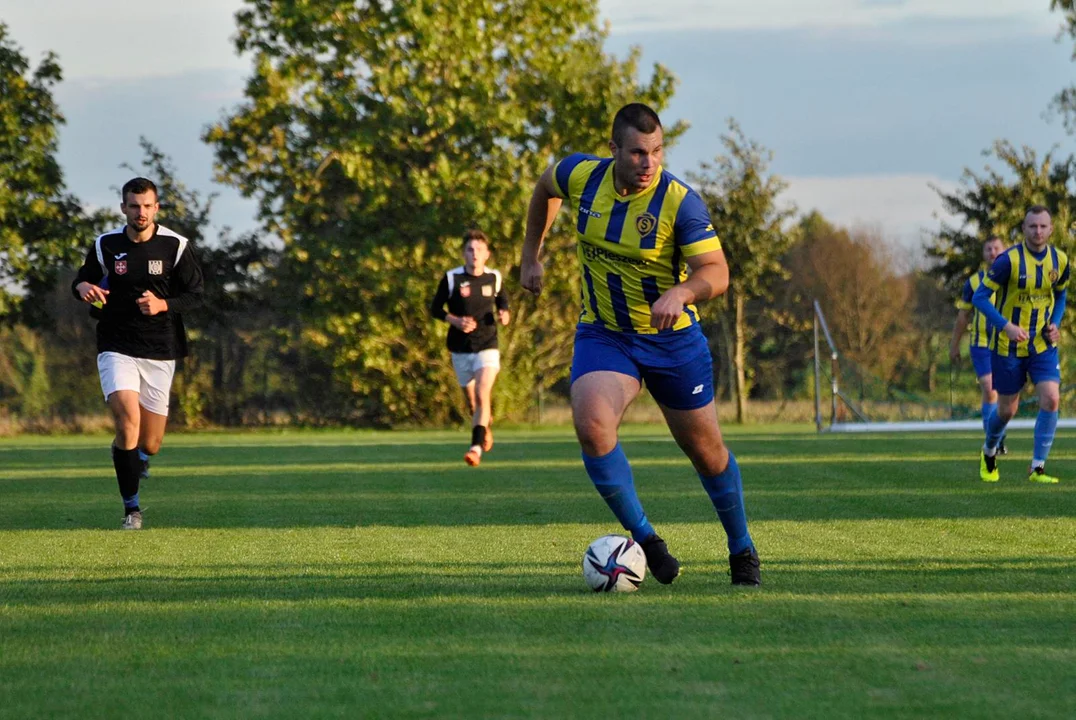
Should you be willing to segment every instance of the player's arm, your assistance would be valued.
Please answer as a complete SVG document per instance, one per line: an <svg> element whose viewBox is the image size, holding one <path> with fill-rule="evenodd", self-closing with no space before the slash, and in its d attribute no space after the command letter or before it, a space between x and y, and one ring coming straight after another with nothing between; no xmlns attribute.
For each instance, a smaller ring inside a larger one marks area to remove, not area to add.
<svg viewBox="0 0 1076 720"><path fill-rule="evenodd" d="M992 327L999 329L1012 341L1021 342L1028 340L1028 332L1024 329L1007 320L994 306L992 297L1001 287L1009 282L1011 271L1011 263L1007 254L1002 254L996 259L980 285L976 290L972 299L973 306L982 313Z"/></svg>
<svg viewBox="0 0 1076 720"><path fill-rule="evenodd" d="M448 302L450 295L448 284L448 274L442 275L442 277L431 303L429 311L432 317L446 322L450 325L466 333L470 332L478 325L473 318L456 316L446 310L445 306Z"/></svg>
<svg viewBox="0 0 1076 720"><path fill-rule="evenodd" d="M539 179L532 194L528 209L525 237L521 254L521 268L520 281L523 288L536 295L542 291L544 269L540 261L540 253L545 237L555 218L562 204L562 197L556 187L553 174L555 166L549 166Z"/></svg>
<svg viewBox="0 0 1076 720"><path fill-rule="evenodd" d="M507 325L510 321L509 301L502 282L499 282L499 287L495 297L495 305L498 319L502 325Z"/></svg>
<svg viewBox="0 0 1076 720"><path fill-rule="evenodd" d="M1066 267L1054 289L1054 305L1045 334L1048 341L1052 344L1057 344L1060 339L1060 325L1066 308L1067 298L1067 285L1069 274L1069 267L1066 263Z"/></svg>
<svg viewBox="0 0 1076 720"><path fill-rule="evenodd" d="M89 303L104 303L109 293L107 289L100 287L104 276L103 272L97 258L95 246L91 246L85 259L78 271L76 277L72 283L72 292L77 299Z"/></svg>
<svg viewBox="0 0 1076 720"><path fill-rule="evenodd" d="M955 363L960 359L959 350L961 339L966 330L970 320L970 312L973 308L972 299L974 294L971 284L970 276L963 286L960 299L956 303L958 311L953 329L950 347L950 360Z"/></svg>
<svg viewBox="0 0 1076 720"><path fill-rule="evenodd" d="M722 248L689 257L685 260L692 272L684 282L675 285L661 295L651 308L651 325L659 330L673 327L682 315L686 305L704 301L722 294L727 290L729 282L729 274L727 262Z"/></svg>

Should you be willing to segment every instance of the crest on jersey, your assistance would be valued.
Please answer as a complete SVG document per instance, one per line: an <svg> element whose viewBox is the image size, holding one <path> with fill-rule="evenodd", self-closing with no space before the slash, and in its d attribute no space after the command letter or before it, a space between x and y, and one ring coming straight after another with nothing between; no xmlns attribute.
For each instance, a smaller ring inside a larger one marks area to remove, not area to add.
<svg viewBox="0 0 1076 720"><path fill-rule="evenodd" d="M117 275L125 275L127 271L127 260L116 260L114 263L114 273Z"/></svg>
<svg viewBox="0 0 1076 720"><path fill-rule="evenodd" d="M469 282L465 282L460 285L459 292L461 297L466 298L471 295L471 288Z"/></svg>
<svg viewBox="0 0 1076 720"><path fill-rule="evenodd" d="M1057 269L1050 269L1049 275L1049 279L1051 284L1056 283L1059 277L1059 273Z"/></svg>
<svg viewBox="0 0 1076 720"><path fill-rule="evenodd" d="M635 222L636 229L641 236L644 236L650 233L657 225L657 219L653 214L646 212L636 217Z"/></svg>
<svg viewBox="0 0 1076 720"><path fill-rule="evenodd" d="M481 292L484 297L493 297L493 287L489 285L486 285L481 287Z"/></svg>
<svg viewBox="0 0 1076 720"><path fill-rule="evenodd" d="M149 260L148 263L148 270L149 274L154 275L163 275L163 260Z"/></svg>

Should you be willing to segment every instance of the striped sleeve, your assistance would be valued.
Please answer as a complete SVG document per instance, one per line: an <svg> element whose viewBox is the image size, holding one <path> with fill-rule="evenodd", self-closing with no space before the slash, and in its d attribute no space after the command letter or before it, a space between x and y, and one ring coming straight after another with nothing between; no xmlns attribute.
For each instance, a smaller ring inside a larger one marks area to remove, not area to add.
<svg viewBox="0 0 1076 720"><path fill-rule="evenodd" d="M555 164L553 176L555 188L560 198L570 198L570 182L571 174L580 163L587 160L596 160L599 158L582 153L574 153L564 158Z"/></svg>
<svg viewBox="0 0 1076 720"><path fill-rule="evenodd" d="M972 286L971 279L969 276L964 285L961 294L954 305L961 310L969 310L973 308L972 299L974 292Z"/></svg>
<svg viewBox="0 0 1076 720"><path fill-rule="evenodd" d="M678 208L674 225L675 242L685 257L690 257L718 250L722 247L712 224L707 207L700 196L694 190L688 189L687 193Z"/></svg>

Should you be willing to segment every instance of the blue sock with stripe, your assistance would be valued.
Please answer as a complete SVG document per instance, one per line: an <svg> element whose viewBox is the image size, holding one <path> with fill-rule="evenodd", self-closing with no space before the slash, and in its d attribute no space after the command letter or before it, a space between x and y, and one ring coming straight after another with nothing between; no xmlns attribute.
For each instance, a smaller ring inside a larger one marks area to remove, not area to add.
<svg viewBox="0 0 1076 720"><path fill-rule="evenodd" d="M988 427L990 416L996 413L997 409L997 402L992 403L982 403L982 421L984 433L988 432Z"/></svg>
<svg viewBox="0 0 1076 720"><path fill-rule="evenodd" d="M728 546L730 555L736 555L753 546L753 542L748 532L746 516L743 500L742 479L739 467L734 455L730 451L728 465L722 473L710 477L699 474L700 479L709 496L728 537Z"/></svg>
<svg viewBox="0 0 1076 720"><path fill-rule="evenodd" d="M619 442L614 449L606 455L592 458L583 452L582 457L585 468L596 489L625 529L630 532L634 540L641 542L655 533L644 512L634 486L632 470Z"/></svg>
<svg viewBox="0 0 1076 720"><path fill-rule="evenodd" d="M1045 464L1054 440L1058 419L1058 411L1050 412L1040 409L1035 423L1034 434L1033 466L1037 463Z"/></svg>
<svg viewBox="0 0 1076 720"><path fill-rule="evenodd" d="M996 450L1005 432L1007 421L1001 419L1000 415L995 411L989 418L987 423L985 447L992 451Z"/></svg>

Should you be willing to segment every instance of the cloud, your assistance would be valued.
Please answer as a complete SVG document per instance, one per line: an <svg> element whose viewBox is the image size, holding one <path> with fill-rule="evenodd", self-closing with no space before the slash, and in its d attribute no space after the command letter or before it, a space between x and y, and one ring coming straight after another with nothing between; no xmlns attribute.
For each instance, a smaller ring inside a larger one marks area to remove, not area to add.
<svg viewBox="0 0 1076 720"><path fill-rule="evenodd" d="M802 215L815 209L833 223L846 227L865 227L879 230L883 236L894 244L910 250L919 249L924 234L938 229L942 220L954 220L943 209L938 193L931 186L950 193L959 187L957 183L930 175L918 174L887 175L882 174L836 177L785 177L788 187L781 199L795 204Z"/></svg>

